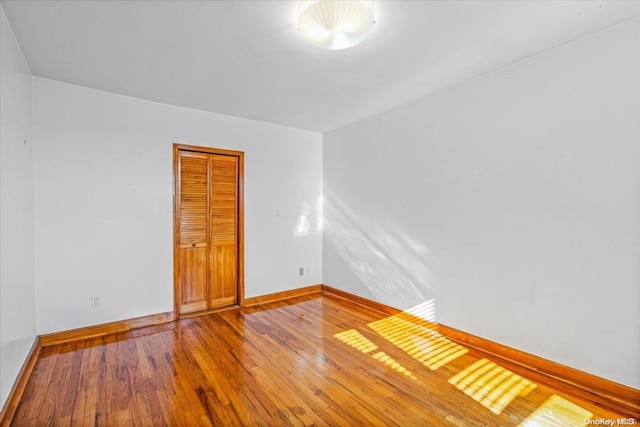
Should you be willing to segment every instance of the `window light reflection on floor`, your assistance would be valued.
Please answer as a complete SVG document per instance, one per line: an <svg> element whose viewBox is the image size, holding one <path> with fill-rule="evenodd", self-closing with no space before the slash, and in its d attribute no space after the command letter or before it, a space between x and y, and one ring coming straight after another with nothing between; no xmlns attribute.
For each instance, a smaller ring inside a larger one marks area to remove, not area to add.
<svg viewBox="0 0 640 427"><path fill-rule="evenodd" d="M435 370L468 352L468 350L446 338L439 333L415 322L425 322L421 319L417 319L406 313L401 314L388 317L368 324L369 327L390 342L430 369Z"/></svg>
<svg viewBox="0 0 640 427"><path fill-rule="evenodd" d="M537 386L533 383L486 359L480 359L450 379L449 382L469 396L496 414L500 414L505 407L517 396L523 396L527 394Z"/></svg>
<svg viewBox="0 0 640 427"><path fill-rule="evenodd" d="M372 352L378 348L376 345L355 329L351 329L346 331L335 334L334 337L356 349L366 354ZM384 352L380 351L372 355L373 358L383 363L389 367L406 376L416 379L411 372Z"/></svg>
<svg viewBox="0 0 640 427"><path fill-rule="evenodd" d="M413 379L417 378L407 369L385 353L383 352L379 352L371 356L375 359L383 363L400 373Z"/></svg>
<svg viewBox="0 0 640 427"><path fill-rule="evenodd" d="M593 414L585 409L556 395L553 395L546 401L518 426L521 427L557 427L586 425L586 420L590 420Z"/></svg>
<svg viewBox="0 0 640 427"><path fill-rule="evenodd" d="M334 337L356 349L366 354L378 348L374 343L369 340L360 333L354 329L349 330L335 334Z"/></svg>
<svg viewBox="0 0 640 427"><path fill-rule="evenodd" d="M449 340L433 329L438 326L412 314L403 312L368 324L371 329L421 363L434 370L469 351ZM525 396L537 387L534 383L484 358L476 361L447 381L498 416L517 396ZM590 420L593 414L585 409L556 395L552 396L527 417L518 427L562 427L570 425L583 425L585 420ZM375 359L405 376L417 380L413 373L383 351L376 351L380 348L356 329L351 329L333 335L339 340L365 354L370 354Z"/></svg>

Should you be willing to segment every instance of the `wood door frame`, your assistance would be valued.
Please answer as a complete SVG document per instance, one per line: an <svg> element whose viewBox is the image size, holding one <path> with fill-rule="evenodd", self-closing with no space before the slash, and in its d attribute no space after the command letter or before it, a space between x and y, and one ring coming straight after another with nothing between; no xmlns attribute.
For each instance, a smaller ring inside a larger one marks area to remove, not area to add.
<svg viewBox="0 0 640 427"><path fill-rule="evenodd" d="M180 303L180 295L179 280L180 276L179 253L180 246L179 241L179 232L180 228L179 224L180 202L177 196L180 192L180 180L178 179L179 155L179 151L187 151L221 155L234 156L238 158L238 203L237 226L238 239L237 252L237 305L244 306L244 152L232 150L198 146L179 143L173 143L173 239L174 299L174 314L176 319L181 318L179 309Z"/></svg>

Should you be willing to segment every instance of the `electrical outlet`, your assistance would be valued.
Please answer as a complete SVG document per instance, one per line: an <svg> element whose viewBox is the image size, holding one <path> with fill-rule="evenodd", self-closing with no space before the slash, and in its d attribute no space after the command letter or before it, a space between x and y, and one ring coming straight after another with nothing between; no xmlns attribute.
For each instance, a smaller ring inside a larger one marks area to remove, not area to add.
<svg viewBox="0 0 640 427"><path fill-rule="evenodd" d="M98 296L92 296L91 299L91 308L99 308L100 306L100 297Z"/></svg>
<svg viewBox="0 0 640 427"><path fill-rule="evenodd" d="M305 272L305 268L304 267L300 267L299 270L299 276L304 276Z"/></svg>

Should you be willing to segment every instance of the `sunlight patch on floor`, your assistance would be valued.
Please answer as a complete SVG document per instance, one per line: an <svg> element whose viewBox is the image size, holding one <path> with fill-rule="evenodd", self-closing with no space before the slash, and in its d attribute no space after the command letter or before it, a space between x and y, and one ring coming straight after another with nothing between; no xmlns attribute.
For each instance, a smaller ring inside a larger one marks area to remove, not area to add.
<svg viewBox="0 0 640 427"><path fill-rule="evenodd" d="M378 348L374 343L369 340L360 333L354 329L349 330L335 334L334 337L356 349L366 354Z"/></svg>
<svg viewBox="0 0 640 427"><path fill-rule="evenodd" d="M416 377L412 375L411 371L410 371L397 362L392 358L383 352L379 352L371 356L375 359L380 361L380 362L384 363L391 368L404 375L413 378L411 379L416 379Z"/></svg>
<svg viewBox="0 0 640 427"><path fill-rule="evenodd" d="M585 409L556 395L553 395L546 401L518 426L521 427L557 427L586 425L585 420L590 420L593 414Z"/></svg>
<svg viewBox="0 0 640 427"><path fill-rule="evenodd" d="M377 345L372 342L354 328L346 331L335 334L334 337L348 345L366 354L377 349ZM391 357L385 353L380 351L372 355L373 358L383 363L387 366L406 376L416 379L411 372Z"/></svg>
<svg viewBox="0 0 640 427"><path fill-rule="evenodd" d="M500 414L505 407L514 399L518 396L523 396L527 394L537 386L533 383L486 359L480 359L450 379L449 382L469 396L496 414Z"/></svg>
<svg viewBox="0 0 640 427"><path fill-rule="evenodd" d="M387 340L432 370L435 370L449 362L459 357L468 352L467 349L447 339L437 332L423 326L417 324L401 314L388 317L368 324L368 326Z"/></svg>

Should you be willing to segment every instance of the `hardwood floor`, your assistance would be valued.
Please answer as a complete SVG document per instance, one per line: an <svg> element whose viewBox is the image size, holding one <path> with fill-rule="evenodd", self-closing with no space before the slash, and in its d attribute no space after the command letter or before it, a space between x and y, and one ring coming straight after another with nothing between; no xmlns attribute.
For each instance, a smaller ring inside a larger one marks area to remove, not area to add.
<svg viewBox="0 0 640 427"><path fill-rule="evenodd" d="M337 298L315 294L263 305L221 312L130 332L48 347L43 349L13 420L13 426L285 426L371 426L585 426L585 419L617 419L624 416L539 384L522 372L511 371L491 357L455 344L410 316L388 316Z"/></svg>

